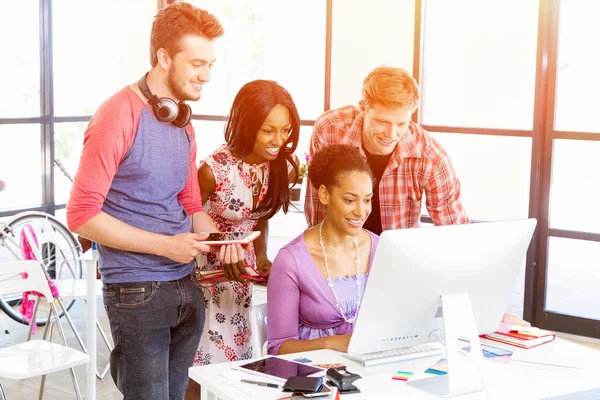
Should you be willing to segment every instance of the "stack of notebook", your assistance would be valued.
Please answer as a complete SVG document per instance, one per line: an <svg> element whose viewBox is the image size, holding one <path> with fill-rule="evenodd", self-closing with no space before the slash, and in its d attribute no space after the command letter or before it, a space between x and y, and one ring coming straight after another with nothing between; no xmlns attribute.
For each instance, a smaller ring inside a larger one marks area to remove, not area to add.
<svg viewBox="0 0 600 400"><path fill-rule="evenodd" d="M480 336L484 338L500 342L527 349L549 342L555 339L555 335L551 332L537 328L514 325L502 323L496 332L482 335Z"/></svg>

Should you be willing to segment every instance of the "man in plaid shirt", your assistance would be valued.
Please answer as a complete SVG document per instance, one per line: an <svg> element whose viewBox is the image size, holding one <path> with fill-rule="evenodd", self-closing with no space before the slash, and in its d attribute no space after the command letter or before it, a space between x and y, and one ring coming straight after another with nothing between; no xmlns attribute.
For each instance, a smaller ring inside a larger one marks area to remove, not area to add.
<svg viewBox="0 0 600 400"><path fill-rule="evenodd" d="M316 120L311 140L310 156L329 144L349 144L358 148L371 167L375 179L372 202L372 211L363 227L377 234L385 230L418 227L420 222L423 196L425 192L425 205L435 225L460 224L469 222L460 200L460 184L448 155L436 140L419 125L411 121L411 116L417 107L419 99L418 83L405 69L381 66L373 70L363 82L362 97L358 107L348 106L326 112ZM317 190L308 181L305 209L306 218L311 227L324 219L326 211L324 205L320 203Z"/></svg>

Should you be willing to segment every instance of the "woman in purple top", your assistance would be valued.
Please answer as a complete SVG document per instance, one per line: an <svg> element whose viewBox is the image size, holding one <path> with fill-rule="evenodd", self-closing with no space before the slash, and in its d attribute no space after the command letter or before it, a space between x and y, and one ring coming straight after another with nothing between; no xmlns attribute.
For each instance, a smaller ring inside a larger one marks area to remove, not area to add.
<svg viewBox="0 0 600 400"><path fill-rule="evenodd" d="M268 354L281 354L323 349L331 349L346 352L351 335L378 240L378 236L361 228L371 212L371 200L373 193L373 178L369 167L357 148L347 145L331 145L316 153L311 161L308 173L310 181L318 191L320 202L327 206L327 214L323 222L307 230L281 249L273 263L268 285Z"/></svg>

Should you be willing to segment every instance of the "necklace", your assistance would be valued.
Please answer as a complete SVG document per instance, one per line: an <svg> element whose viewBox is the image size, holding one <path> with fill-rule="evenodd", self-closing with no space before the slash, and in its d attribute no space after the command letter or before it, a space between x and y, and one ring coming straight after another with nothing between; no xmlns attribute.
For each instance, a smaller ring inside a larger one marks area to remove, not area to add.
<svg viewBox="0 0 600 400"><path fill-rule="evenodd" d="M253 196L257 196L260 192L263 182L264 174L263 176L263 171L260 165L253 164L249 166L249 171L252 188L252 192Z"/></svg>
<svg viewBox="0 0 600 400"><path fill-rule="evenodd" d="M345 315L338 297L336 291L335 293L334 284L330 272L322 234L323 221L319 226L319 241L321 249L322 249L325 267L327 274L327 281L330 288L336 300L336 305L340 312L344 320L348 323L352 324L356 321L356 317L349 318ZM356 278L355 282L357 287L358 294L357 303L357 311L360 306L361 302L360 270L360 266L361 262L358 242L358 238L356 235L353 239L353 243L355 244L356 252L355 265L356 263Z"/></svg>

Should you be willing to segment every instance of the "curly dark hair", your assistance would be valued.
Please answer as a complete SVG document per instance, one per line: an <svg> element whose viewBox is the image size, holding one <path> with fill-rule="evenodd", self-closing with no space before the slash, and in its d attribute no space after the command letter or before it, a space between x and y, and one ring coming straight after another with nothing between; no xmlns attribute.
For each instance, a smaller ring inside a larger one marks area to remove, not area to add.
<svg viewBox="0 0 600 400"><path fill-rule="evenodd" d="M310 160L308 171L308 177L313 187L317 189L324 184L328 189L333 185L339 185L339 181L348 173L353 171L364 172L368 174L373 182L373 175L369 166L356 147L350 145L338 144L330 145L316 152Z"/></svg>

